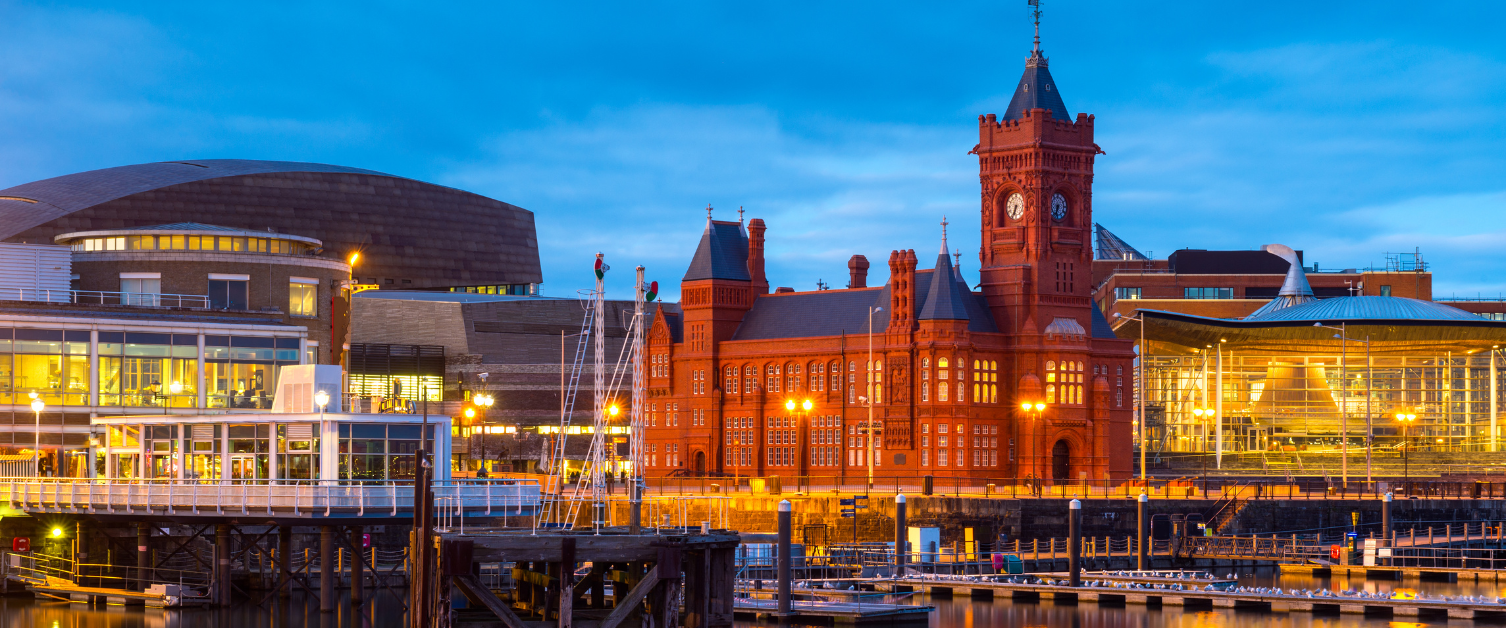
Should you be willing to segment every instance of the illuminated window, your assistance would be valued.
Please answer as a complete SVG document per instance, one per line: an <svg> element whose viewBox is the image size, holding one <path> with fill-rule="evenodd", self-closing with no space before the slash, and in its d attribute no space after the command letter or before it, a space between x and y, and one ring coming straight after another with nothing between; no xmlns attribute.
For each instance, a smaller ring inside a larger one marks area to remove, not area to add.
<svg viewBox="0 0 1506 628"><path fill-rule="evenodd" d="M317 316L317 288L318 280L306 278L294 277L290 279L289 293L290 297L289 311L293 316Z"/></svg>

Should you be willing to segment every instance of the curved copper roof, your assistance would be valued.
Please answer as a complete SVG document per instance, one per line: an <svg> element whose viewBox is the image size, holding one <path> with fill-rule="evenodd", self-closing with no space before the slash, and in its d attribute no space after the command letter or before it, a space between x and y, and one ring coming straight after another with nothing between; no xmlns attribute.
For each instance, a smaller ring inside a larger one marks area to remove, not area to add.
<svg viewBox="0 0 1506 628"><path fill-rule="evenodd" d="M364 279L391 280L395 287L411 288L542 283L533 214L522 208L464 191L364 169L313 163L248 160L195 160L131 165L66 175L0 190L0 241L48 243L62 233L127 229L181 222L206 223L259 232L270 230L322 240L331 258L352 250L362 250L362 261L353 274Z"/></svg>

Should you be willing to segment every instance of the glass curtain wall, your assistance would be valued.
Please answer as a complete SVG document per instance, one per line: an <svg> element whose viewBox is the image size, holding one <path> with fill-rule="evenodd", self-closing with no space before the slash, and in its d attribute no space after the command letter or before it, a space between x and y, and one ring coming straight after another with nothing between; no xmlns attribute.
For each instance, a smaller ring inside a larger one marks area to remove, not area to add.
<svg viewBox="0 0 1506 628"><path fill-rule="evenodd" d="M278 366L298 364L298 340L294 338L280 338L216 336L205 336L205 383L208 388L208 408L235 408L270 409L276 389L276 376Z"/></svg>
<svg viewBox="0 0 1506 628"><path fill-rule="evenodd" d="M421 444L421 425L356 424L340 424L339 467L340 479L357 480L411 480L415 477L414 457ZM431 443L434 436L434 426L429 427L429 438Z"/></svg>
<svg viewBox="0 0 1506 628"><path fill-rule="evenodd" d="M33 329L0 329L0 380L0 403L28 404L33 391L49 406L86 405L89 403L90 374L89 369L89 332Z"/></svg>
<svg viewBox="0 0 1506 628"><path fill-rule="evenodd" d="M196 334L172 334L99 332L100 374L100 406L196 408L200 375Z"/></svg>
<svg viewBox="0 0 1506 628"><path fill-rule="evenodd" d="M1495 372L1497 401L1506 384L1506 365L1498 355L1493 369L1489 350L1428 355L1373 351L1368 366L1362 344L1349 350L1342 366L1337 346L1332 353L1285 354L1225 352L1222 361L1223 452L1251 451L1288 452L1337 450L1345 436L1351 449L1364 446L1368 414L1377 450L1399 449L1405 440L1417 451L1486 451L1490 450L1491 374ZM1219 366L1214 354L1154 355L1146 359L1147 414L1164 418L1164 429L1152 430L1152 450L1194 453L1214 451L1216 397ZM1395 418L1398 413L1415 415L1415 421L1405 428ZM1341 434L1341 425L1347 422L1347 434Z"/></svg>

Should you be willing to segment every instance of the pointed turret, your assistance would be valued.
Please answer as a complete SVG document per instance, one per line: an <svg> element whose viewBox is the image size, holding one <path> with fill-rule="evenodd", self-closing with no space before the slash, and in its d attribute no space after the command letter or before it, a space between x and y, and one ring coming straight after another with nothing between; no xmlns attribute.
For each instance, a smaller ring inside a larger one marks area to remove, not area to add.
<svg viewBox="0 0 1506 628"><path fill-rule="evenodd" d="M1070 121L1071 117L1067 110L1048 69L1049 59L1045 57L1040 47L1039 24L1039 11L1038 6L1035 15L1036 21L1035 25L1036 31L1033 50L1027 61L1025 70L1003 119L1008 120L1020 120L1031 109L1046 109L1057 120Z"/></svg>
<svg viewBox="0 0 1506 628"><path fill-rule="evenodd" d="M959 282L951 263L951 259L943 240L943 247L934 270L924 306L918 318L920 320L969 320L962 296L966 292L965 284Z"/></svg>
<svg viewBox="0 0 1506 628"><path fill-rule="evenodd" d="M720 279L742 281L751 281L749 269L749 239L743 235L742 222L713 221L708 214L706 226L691 263L683 281L710 279Z"/></svg>

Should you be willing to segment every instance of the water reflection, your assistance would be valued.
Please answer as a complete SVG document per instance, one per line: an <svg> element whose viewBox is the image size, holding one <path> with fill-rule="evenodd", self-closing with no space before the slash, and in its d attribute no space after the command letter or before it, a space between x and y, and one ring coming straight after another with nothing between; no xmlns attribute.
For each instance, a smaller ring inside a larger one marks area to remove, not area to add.
<svg viewBox="0 0 1506 628"><path fill-rule="evenodd" d="M391 594L380 594L357 610L350 606L347 594L343 594L335 612L322 614L315 600L297 594L286 600L270 600L261 606L245 603L226 609L144 609L140 607L92 607L44 598L0 598L0 627L68 628L399 628L405 625L402 600Z"/></svg>
<svg viewBox="0 0 1506 628"><path fill-rule="evenodd" d="M1178 607L1150 608L1138 605L1113 606L1084 603L1080 605L1015 602L1002 598L989 602L972 602L964 592L955 600L910 596L885 601L904 603L927 603L938 607L929 620L930 628L1044 627L1055 628L1332 628L1361 627L1413 628L1448 625L1447 619L1418 622L1351 615L1313 615L1309 613L1265 613L1225 609L1185 611ZM285 601L269 600L261 607L249 602L227 609L195 609L169 610L115 607L97 608L46 599L0 598L0 627L83 628L399 628L404 626L403 601L393 593L377 594L360 609L352 609L344 592L335 613L319 613L317 601L298 594ZM1308 589L1352 589L1391 594L1421 591L1429 595L1506 595L1506 587L1493 583L1454 583L1327 578L1241 574L1240 585ZM769 628L772 624L738 621L741 628ZM1473 625L1467 620L1459 620L1459 625Z"/></svg>

